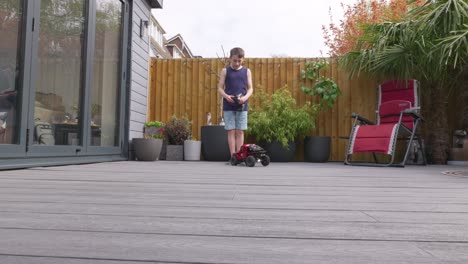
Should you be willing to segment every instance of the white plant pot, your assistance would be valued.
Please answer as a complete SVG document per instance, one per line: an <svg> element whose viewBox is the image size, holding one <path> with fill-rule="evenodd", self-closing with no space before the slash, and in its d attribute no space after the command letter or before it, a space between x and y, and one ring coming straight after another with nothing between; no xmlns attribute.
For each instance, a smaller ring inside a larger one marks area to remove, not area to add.
<svg viewBox="0 0 468 264"><path fill-rule="evenodd" d="M184 160L193 161L198 161L200 160L201 146L201 141L189 140L185 140L184 143Z"/></svg>

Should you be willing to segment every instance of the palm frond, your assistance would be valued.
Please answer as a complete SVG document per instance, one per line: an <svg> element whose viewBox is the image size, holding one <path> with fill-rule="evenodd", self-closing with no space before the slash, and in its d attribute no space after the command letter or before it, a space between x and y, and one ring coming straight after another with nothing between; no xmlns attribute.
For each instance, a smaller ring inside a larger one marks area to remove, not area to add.
<svg viewBox="0 0 468 264"><path fill-rule="evenodd" d="M462 67L467 64L468 50L468 42L467 38L468 34L468 24L464 24L464 29L451 32L449 36L440 39L433 52L438 52L442 53L440 63L453 67L453 68Z"/></svg>

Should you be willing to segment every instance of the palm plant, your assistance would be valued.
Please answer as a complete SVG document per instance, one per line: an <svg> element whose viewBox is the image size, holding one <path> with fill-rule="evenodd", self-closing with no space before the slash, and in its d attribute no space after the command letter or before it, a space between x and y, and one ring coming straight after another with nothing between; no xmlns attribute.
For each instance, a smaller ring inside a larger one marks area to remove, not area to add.
<svg viewBox="0 0 468 264"><path fill-rule="evenodd" d="M387 78L417 78L423 83L422 88L430 97L431 110L428 123L432 129L428 129L433 163L443 164L447 161L449 138L447 112L448 97L462 82L462 73L466 69L468 48L467 38L467 17L468 3L464 0L427 0L423 5L408 12L404 20L399 22L389 22L365 25L363 36L359 38L355 51L345 54L340 61L342 65L349 69L352 75L364 72L377 76Z"/></svg>

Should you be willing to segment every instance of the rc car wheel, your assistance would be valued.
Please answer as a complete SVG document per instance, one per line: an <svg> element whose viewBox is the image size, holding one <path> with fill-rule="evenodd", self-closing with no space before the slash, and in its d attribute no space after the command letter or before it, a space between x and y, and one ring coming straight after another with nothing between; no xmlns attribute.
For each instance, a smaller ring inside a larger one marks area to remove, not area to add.
<svg viewBox="0 0 468 264"><path fill-rule="evenodd" d="M262 156L261 160L261 164L264 166L268 166L270 162L270 157L267 155L263 155L265 156Z"/></svg>
<svg viewBox="0 0 468 264"><path fill-rule="evenodd" d="M239 163L235 155L232 155L230 161L231 165L234 166L235 166Z"/></svg>
<svg viewBox="0 0 468 264"><path fill-rule="evenodd" d="M246 165L249 167L254 167L256 162L256 160L254 156L248 156L245 161Z"/></svg>

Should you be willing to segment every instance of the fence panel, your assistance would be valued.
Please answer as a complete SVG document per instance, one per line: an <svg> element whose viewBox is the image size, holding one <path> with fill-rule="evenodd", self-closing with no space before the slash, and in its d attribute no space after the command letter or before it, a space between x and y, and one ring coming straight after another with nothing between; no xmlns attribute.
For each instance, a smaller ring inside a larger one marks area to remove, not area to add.
<svg viewBox="0 0 468 264"><path fill-rule="evenodd" d="M210 111L212 124L217 124L220 120L221 114L221 98L217 92L217 86L219 73L225 65L221 59L211 59L198 58L194 59L152 59L150 71L150 86L149 119L167 122L172 115L181 116L186 115L193 123L192 133L195 138L200 139L201 126L206 124L206 113ZM335 65L331 65L325 75L336 81L342 92L334 108L321 113L316 123L316 129L311 131L311 135L331 136L332 140L331 160L343 161L347 140L342 138L348 136L351 128L351 113L356 112L373 119L376 100L376 88L378 84L375 80L364 78L349 80L348 73L341 70ZM312 86L312 81L305 81L300 78L300 71L305 68L305 62L314 59L300 58L250 58L245 60L245 65L249 65L252 73L254 90L263 89L270 94L287 84L299 106L309 100L319 102L316 98L304 94L300 89L301 85ZM302 139L298 143L298 150L295 159L301 161L303 145ZM252 100L250 104L254 106L256 101Z"/></svg>

